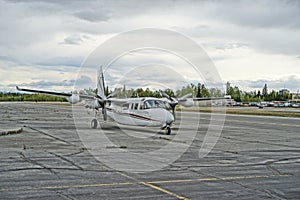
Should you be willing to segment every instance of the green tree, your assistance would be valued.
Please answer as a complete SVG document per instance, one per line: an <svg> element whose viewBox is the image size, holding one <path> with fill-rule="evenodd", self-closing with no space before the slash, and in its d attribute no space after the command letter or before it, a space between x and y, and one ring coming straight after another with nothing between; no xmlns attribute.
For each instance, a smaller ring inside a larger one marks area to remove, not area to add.
<svg viewBox="0 0 300 200"><path fill-rule="evenodd" d="M268 93L267 84L265 84L262 90L262 95L265 101L268 97Z"/></svg>
<svg viewBox="0 0 300 200"><path fill-rule="evenodd" d="M201 83L198 83L197 88L197 93L196 97L199 98L203 97L202 96L201 91Z"/></svg>

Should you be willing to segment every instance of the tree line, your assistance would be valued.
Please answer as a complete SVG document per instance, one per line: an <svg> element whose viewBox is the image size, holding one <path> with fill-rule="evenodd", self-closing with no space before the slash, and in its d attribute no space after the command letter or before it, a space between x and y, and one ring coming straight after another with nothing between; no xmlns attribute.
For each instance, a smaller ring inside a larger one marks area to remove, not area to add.
<svg viewBox="0 0 300 200"><path fill-rule="evenodd" d="M217 97L224 96L224 91L223 93L220 89L214 88L206 88L205 85L200 83L196 84L191 83L187 85L182 87L182 88L175 91L174 91L170 89L165 89L163 92L167 94L172 97L181 97L185 95L190 94L194 97L199 97L197 98L206 97ZM126 89L125 85L123 88L119 88L114 90L119 90L116 94L115 96L118 97L122 98L145 97L154 97L159 98L163 96L159 90L155 90L153 91L148 88L145 89L141 88L126 90ZM112 91L108 91L107 87L105 93L110 94L114 92Z"/></svg>
<svg viewBox="0 0 300 200"><path fill-rule="evenodd" d="M228 82L227 81L226 88L226 94L231 96L232 98L233 99L238 102L251 102L270 101L286 101L292 98L292 95L288 93L280 93L277 91L273 90L270 92L268 92L268 89L267 84L264 85L261 91L260 90L256 91L256 90L248 92L246 91L242 91L236 86L230 86L232 85Z"/></svg>
<svg viewBox="0 0 300 200"><path fill-rule="evenodd" d="M0 101L31 101L35 102L46 101L66 102L68 100L64 99L66 98L53 96L42 94L31 94L11 93L13 92L6 93L0 92Z"/></svg>
<svg viewBox="0 0 300 200"><path fill-rule="evenodd" d="M273 90L270 92L268 92L267 84L266 83L260 92L260 90L248 91L243 91L238 88L238 86L233 86L227 81L225 92L217 88L208 88L203 84L200 83L196 84L191 83L175 91L168 89L164 90L165 93L172 97L181 97L185 95L190 94L194 97L200 98L205 97L222 97L225 95L230 95L232 99L238 102L249 102L272 101L285 101L291 99L291 94L285 93L281 94L278 92ZM35 94L13 93L0 93L0 101L56 101L63 102L68 100L64 99L66 98L53 96L42 94ZM135 97L162 97L161 93L157 90L153 91L148 88L145 89L141 88L126 90L125 84L124 87L114 90L118 90L114 97L126 98ZM113 93L107 86L104 91L106 95ZM95 94L98 90L94 90Z"/></svg>

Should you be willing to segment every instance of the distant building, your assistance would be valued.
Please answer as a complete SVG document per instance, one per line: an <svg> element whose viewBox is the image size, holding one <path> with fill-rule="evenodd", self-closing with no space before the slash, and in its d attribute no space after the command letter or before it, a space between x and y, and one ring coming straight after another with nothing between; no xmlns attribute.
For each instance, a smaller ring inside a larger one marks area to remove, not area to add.
<svg viewBox="0 0 300 200"><path fill-rule="evenodd" d="M292 101L295 102L300 102L300 93L294 93L296 94L292 94Z"/></svg>
<svg viewBox="0 0 300 200"><path fill-rule="evenodd" d="M284 95L285 94L289 95L290 93L291 92L287 89L281 89L283 90L279 90L279 95Z"/></svg>

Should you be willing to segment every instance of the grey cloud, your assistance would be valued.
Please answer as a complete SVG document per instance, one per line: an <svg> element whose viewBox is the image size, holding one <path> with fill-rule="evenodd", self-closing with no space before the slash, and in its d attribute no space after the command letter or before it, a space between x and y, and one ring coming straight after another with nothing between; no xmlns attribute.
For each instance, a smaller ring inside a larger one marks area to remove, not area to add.
<svg viewBox="0 0 300 200"><path fill-rule="evenodd" d="M18 63L18 61L17 60L13 58L8 56L0 55L0 59L1 61L5 61L13 63Z"/></svg>
<svg viewBox="0 0 300 200"><path fill-rule="evenodd" d="M83 41L83 40L80 36L74 35L70 35L72 36L69 36L65 38L64 37L64 42L60 43L61 44L65 44L76 45L80 45Z"/></svg>
<svg viewBox="0 0 300 200"><path fill-rule="evenodd" d="M89 76L83 75L81 75L80 78L75 81L76 86L78 87L78 86L82 88L82 89L85 88L92 88L96 87L96 83L92 81L92 80Z"/></svg>
<svg viewBox="0 0 300 200"><path fill-rule="evenodd" d="M189 9L190 11L189 16L192 16L199 21L199 25L192 27L185 26L187 28L180 27L176 29L187 34L205 39L206 38L220 38L224 41L229 40L248 44L254 49L266 53L294 55L300 51L299 41L300 39L299 29L300 31L300 1L273 1L269 0L257 1L230 1L214 1L200 2L193 5L193 7L187 4L183 4L182 13ZM209 28L203 29L203 25L209 24Z"/></svg>
<svg viewBox="0 0 300 200"><path fill-rule="evenodd" d="M221 21L224 21L244 27L250 26L248 27L267 28L272 28L283 27L295 29L294 28L300 29L300 1L279 1L269 0L239 1L231 0L227 1L209 1L205 3L201 2L197 5L202 4L203 13L204 11L206 15L214 16L212 17Z"/></svg>
<svg viewBox="0 0 300 200"><path fill-rule="evenodd" d="M109 18L108 14L107 16L107 11L101 11L97 10L99 11L93 10L85 10L87 11L82 11L74 13L75 16L81 19L92 22L105 21L107 21Z"/></svg>
<svg viewBox="0 0 300 200"><path fill-rule="evenodd" d="M145 65L137 67L127 71L127 73L123 74L119 72L115 72L119 75L115 76L115 78L111 70L106 71L111 73L105 73L105 79L110 87L116 87L116 85L125 85L129 88L137 88L141 87L146 88L146 87L158 89L170 88L173 89L178 89L187 84L189 84L182 75L177 72L173 69L166 65L158 64L148 64L150 65Z"/></svg>
<svg viewBox="0 0 300 200"><path fill-rule="evenodd" d="M82 89L92 87L92 88L95 87L95 84L90 77L83 75L81 77L76 80L72 80L54 81L43 81L45 80L30 82L32 83L23 83L19 85L32 88L36 88L49 89L54 88L58 86L69 87L74 86L74 85L82 87ZM15 84L9 84L8 87L15 87Z"/></svg>
<svg viewBox="0 0 300 200"><path fill-rule="evenodd" d="M243 48L247 48L251 45L245 43L241 43L237 42L238 43L218 43L218 44L216 43L212 45L215 48L221 50L234 49Z"/></svg>
<svg viewBox="0 0 300 200"><path fill-rule="evenodd" d="M43 0L28 0L30 1L23 0L18 1L5 1L8 3L13 3L16 5L21 4L28 9L33 10L32 15L40 15L38 16L53 15L54 12L58 15L68 15L76 17L78 19L87 20L85 21L94 22L105 21L109 19L109 14L110 12L108 8L113 8L115 4L108 1L86 1L82 0L68 1L60 1L55 0L51 1Z"/></svg>
<svg viewBox="0 0 300 200"><path fill-rule="evenodd" d="M80 67L82 62L85 59L82 57L54 57L49 59L37 62L35 64L43 66L67 66L76 67Z"/></svg>
<svg viewBox="0 0 300 200"><path fill-rule="evenodd" d="M233 0L221 1L198 1L194 0L186 1L175 1L171 0L167 1L91 1L86 2L81 0L73 1L49 1L45 0L39 1L32 0L30 1L22 0L20 1L6 1L16 3L20 2L34 8L47 8L51 9L54 7L58 12L71 14L79 18L92 22L101 21L105 21L111 17L123 17L134 16L147 13L158 13L175 12L180 15L190 15L198 19L203 22L206 18L214 20L224 21L241 26L249 26L262 28L271 27L279 27L300 28L300 2L295 0L276 1L272 0L237 1ZM207 28L207 25L203 24L201 28Z"/></svg>
<svg viewBox="0 0 300 200"><path fill-rule="evenodd" d="M263 90L261 89L265 86L263 85L267 83L269 90L275 89L273 90L277 90L277 91L281 89L286 88L293 92L300 90L300 77L299 77L295 75L293 75L279 79L273 80L264 79L254 80L243 80L233 81L233 85L237 85L238 87L245 88L249 88L253 90Z"/></svg>

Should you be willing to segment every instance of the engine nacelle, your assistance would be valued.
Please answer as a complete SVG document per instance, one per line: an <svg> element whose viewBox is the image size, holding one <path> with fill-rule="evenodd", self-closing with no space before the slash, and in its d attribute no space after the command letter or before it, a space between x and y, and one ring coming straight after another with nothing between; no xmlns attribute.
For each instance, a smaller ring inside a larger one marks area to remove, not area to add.
<svg viewBox="0 0 300 200"><path fill-rule="evenodd" d="M93 100L95 101L85 101L84 103L86 108L93 109L98 109L100 106L97 100Z"/></svg>
<svg viewBox="0 0 300 200"><path fill-rule="evenodd" d="M194 103L193 99L186 99L182 101L180 101L180 105L184 106L185 107L191 107L195 104Z"/></svg>
<svg viewBox="0 0 300 200"><path fill-rule="evenodd" d="M79 94L71 94L73 95L67 98L67 99L69 103L74 104L78 103L80 100Z"/></svg>

